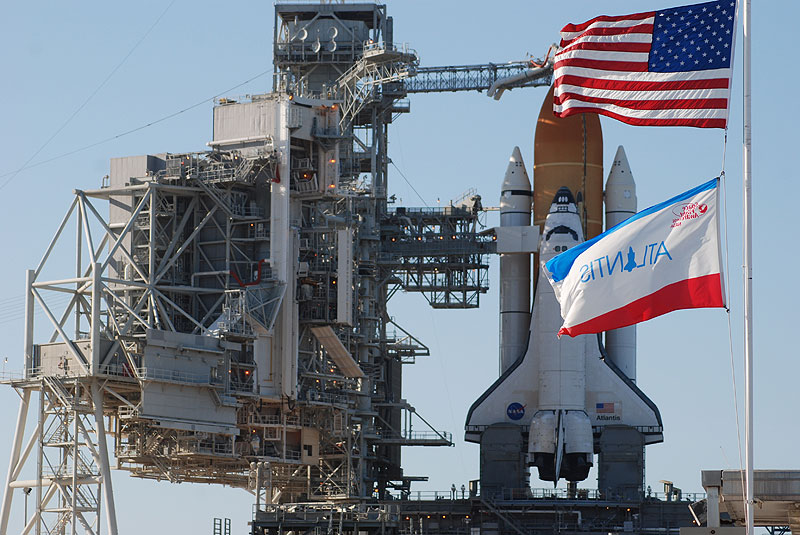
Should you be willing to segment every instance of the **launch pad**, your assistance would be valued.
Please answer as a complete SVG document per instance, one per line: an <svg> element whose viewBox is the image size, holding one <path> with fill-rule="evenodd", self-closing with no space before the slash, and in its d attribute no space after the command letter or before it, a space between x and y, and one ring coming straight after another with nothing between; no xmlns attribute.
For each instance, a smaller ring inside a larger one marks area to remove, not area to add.
<svg viewBox="0 0 800 535"><path fill-rule="evenodd" d="M506 300L505 344L500 378L470 410L465 433L481 447L481 480L431 499L414 491L400 459L402 446L451 446L452 434L435 428L403 397L402 366L431 355L428 347L392 319L387 306L396 291L419 292L434 309L474 309L488 288L488 254L504 254L503 281L531 291L530 257L554 253L602 227L602 163L583 161L584 174L569 184L578 198L556 203L575 218L547 228L548 210L563 183L532 190L529 181L508 182L500 227L482 232L477 222L484 206L474 190L441 208L395 207L388 184L388 125L410 109L410 93L489 89L510 76L518 87L550 85L550 72L523 63L422 68L413 49L395 45L392 21L381 4L280 3L275 8L273 93L217 101L210 151L113 158L108 178L99 189L77 192L39 267L28 272L26 294L25 377L9 382L22 396L0 524L0 535L7 533L13 488L35 487L34 513L23 532L61 533L68 528L97 533L104 511L108 533L117 534L107 435L112 435L116 467L146 479L213 483L248 489L257 497L251 533L483 533L671 533L692 523L687 496L651 494L643 489L644 445L662 440L659 412L635 385L635 361L584 338L575 369L564 370L551 358L548 378L582 374L583 390L569 391L572 406L550 406L504 391L515 371L529 371L530 300ZM598 452L602 491L580 490L572 477L567 490L531 491L528 465L550 468L557 482L571 463L586 471ZM531 430L557 417L572 422L580 412L581 441L563 465L539 432L534 450ZM48 258L63 247L69 229L76 229L67 250L75 262L75 272L50 278ZM50 342L35 344L34 307L45 311ZM38 397L38 424L26 441L25 422ZM585 143L597 133L579 128L584 159L599 152ZM539 231L531 225L531 203L538 223L551 249L539 249ZM37 479L26 482L19 477L26 463L36 465ZM48 296L66 294L70 303L60 310Z"/></svg>
<svg viewBox="0 0 800 535"><path fill-rule="evenodd" d="M688 509L692 497L669 500L666 494L653 495L641 501L625 502L598 498L595 492L587 492L583 498L567 498L565 490L539 489L538 497L521 498L508 495L508 499L490 500L477 497L451 499L449 492L437 499L385 501L366 504L340 505L307 503L303 504L261 506L255 513L252 525L254 534L275 535L288 532L307 533L429 534L434 535L457 534L491 534L543 535L552 533L575 534L640 533L647 534L678 532L680 528L693 525Z"/></svg>

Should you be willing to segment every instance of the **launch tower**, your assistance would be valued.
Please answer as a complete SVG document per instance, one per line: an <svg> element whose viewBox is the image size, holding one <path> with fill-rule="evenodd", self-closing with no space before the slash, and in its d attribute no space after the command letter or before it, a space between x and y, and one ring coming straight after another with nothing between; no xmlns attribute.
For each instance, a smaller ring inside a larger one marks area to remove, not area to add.
<svg viewBox="0 0 800 535"><path fill-rule="evenodd" d="M38 525L46 532L59 533L68 526L97 530L102 502L110 534L117 533L106 435L112 435L117 466L141 478L215 483L255 489L266 503L356 501L387 495L389 489L407 494L412 480L401 469L401 446L452 446L451 434L430 428L402 396L402 366L429 354L428 348L391 319L386 304L397 289L422 292L436 308L476 307L487 286L489 239L475 235L480 199L471 195L442 210L389 209L387 194L387 128L397 114L409 111L403 80L414 74L418 59L414 51L392 45L392 18L377 4L277 4L274 40L274 92L240 100L220 99L214 109L213 137L206 152L113 158L107 178L99 189L77 192L39 267L28 272L24 378L11 382L22 398L1 518L0 532L6 533L13 489L21 485L35 488L34 512L26 532ZM53 274L51 255L72 254L75 272ZM39 411L39 423L25 439L29 407ZM36 481L18 479L26 462L36 464ZM34 324L34 306L45 310L46 324ZM54 332L48 343L34 343L44 328ZM71 300L60 310L51 297L67 294Z"/></svg>
<svg viewBox="0 0 800 535"><path fill-rule="evenodd" d="M113 158L101 188L78 191L38 266L27 273L23 377L9 381L21 398L0 520L0 535L6 535L14 488L34 488L33 511L23 533L98 532L104 516L107 533L117 534L110 461L137 478L222 484L252 490L257 498L252 533L322 530L357 533L466 532L478 524L484 533L511 533L531 529L552 532L549 515L568 526L587 518L582 531L605 533L631 505L584 502L587 508L565 513L554 493L540 504L499 503L480 496L477 487L457 502L409 500L412 481L423 479L402 472L401 446L452 446L452 436L429 425L402 395L402 367L430 354L427 347L390 318L387 305L397 290L420 292L433 308L474 308L488 289L488 254L500 252L491 234L477 232L482 199L472 190L443 208L394 207L388 186L387 131L395 118L410 111L410 93L490 89L502 77L519 76L518 86L550 85L549 72L532 73L528 62L423 68L414 50L394 44L393 23L382 4L278 2L273 39L274 82L272 93L218 101L214 107L213 135L206 151ZM677 512L649 503L650 518L677 518ZM74 269L65 274L56 258L68 258ZM34 467L35 480L22 480L26 465ZM45 321L34 321L36 309L44 311Z"/></svg>

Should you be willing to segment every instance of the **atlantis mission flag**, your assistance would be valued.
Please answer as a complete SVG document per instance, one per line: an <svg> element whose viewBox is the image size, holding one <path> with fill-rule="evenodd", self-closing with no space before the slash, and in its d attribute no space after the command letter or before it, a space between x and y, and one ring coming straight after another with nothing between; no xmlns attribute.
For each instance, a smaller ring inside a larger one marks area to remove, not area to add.
<svg viewBox="0 0 800 535"><path fill-rule="evenodd" d="M584 242L549 260L545 265L545 271L559 301L563 323L559 333L573 336L610 330L642 322L674 310L690 308L725 307L724 287L719 240L718 211L718 178L708 182L640 212L591 240Z"/></svg>
<svg viewBox="0 0 800 535"><path fill-rule="evenodd" d="M718 0L698 4L621 16L600 16L581 24L569 24L562 29L560 48L554 57L554 115L564 117L579 113L599 113L633 125L656 126L687 126L709 128L723 128L727 127L736 13L736 0Z"/></svg>

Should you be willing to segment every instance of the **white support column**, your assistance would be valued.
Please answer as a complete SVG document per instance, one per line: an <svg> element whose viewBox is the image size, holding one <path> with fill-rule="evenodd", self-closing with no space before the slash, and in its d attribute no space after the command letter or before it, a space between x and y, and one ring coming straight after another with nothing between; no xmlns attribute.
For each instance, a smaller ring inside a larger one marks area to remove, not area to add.
<svg viewBox="0 0 800 535"><path fill-rule="evenodd" d="M270 264L276 277L287 284L286 291L276 323L273 350L272 354L280 357L282 395L292 400L296 395L297 371L297 315L294 309L294 291L296 274L294 265L295 255L295 233L291 228L290 176L291 165L290 132L288 126L288 118L292 103L284 97L277 108L278 118L274 139L275 147L280 156L280 182L271 183L270 208Z"/></svg>
<svg viewBox="0 0 800 535"><path fill-rule="evenodd" d="M43 507L46 502L42 493L44 458L44 434L45 406L46 402L44 388L44 383L42 380L39 387L39 405L36 437L37 435L38 449L36 471L37 476L36 483L35 509L32 521L35 521L35 531L36 535L41 535L42 519L42 513ZM55 484L50 486L47 493L56 488Z"/></svg>
<svg viewBox="0 0 800 535"><path fill-rule="evenodd" d="M714 527L720 527L720 511L719 507L720 503L719 487L710 487L706 489L707 497L707 527L711 528Z"/></svg>
<svg viewBox="0 0 800 535"><path fill-rule="evenodd" d="M77 411L73 411L73 425L72 463L72 479L71 486L72 490L71 501L71 535L77 535L77 522L79 515L77 510L78 506L77 497L78 499L78 489L79 479L78 475L79 465L79 423L80 415ZM77 396L77 391L79 387L76 384L76 398Z"/></svg>
<svg viewBox="0 0 800 535"><path fill-rule="evenodd" d="M34 364L33 360L34 352L33 332L34 326L34 298L32 286L35 280L35 270L26 270L25 315L24 342L24 375L27 379L30 375Z"/></svg>
<svg viewBox="0 0 800 535"><path fill-rule="evenodd" d="M21 447L24 435L30 397L31 389L24 389L22 394L11 454L9 462L9 467L2 506L0 513L0 535L6 535L8 526L10 510L14 491L11 485L13 483L15 470L20 458ZM28 275L33 274L29 270Z"/></svg>
<svg viewBox="0 0 800 535"><path fill-rule="evenodd" d="M108 452L105 427L103 416L103 407L102 403L103 397L99 383L96 379L92 384L91 389L94 410L96 430L98 442L98 448L101 461L99 466L102 479L102 487L103 501L105 505L107 522L109 535L118 535L117 524L114 501L109 457Z"/></svg>
<svg viewBox="0 0 800 535"><path fill-rule="evenodd" d="M101 267L99 263L93 263L91 275L92 284L91 291L91 327L90 341L91 345L90 366L91 375L96 376L99 372L99 367L101 360L101 320L100 320L102 288L101 273Z"/></svg>
<svg viewBox="0 0 800 535"><path fill-rule="evenodd" d="M75 272L75 277L78 278L82 277L82 241L83 219L84 213L81 206L83 199L79 194L76 198L78 202L79 208L76 212L76 233ZM76 296L74 311L75 331L75 340L80 339L81 311L81 305ZM82 284L81 282L76 282L76 292L79 291Z"/></svg>
<svg viewBox="0 0 800 535"><path fill-rule="evenodd" d="M100 519L101 517L101 501L98 499L97 506L97 510L96 531L97 535L100 535L102 523ZM98 485L98 498L103 493L103 487L102 482Z"/></svg>
<svg viewBox="0 0 800 535"><path fill-rule="evenodd" d="M155 287L156 282L155 263L155 250L157 234L156 229L157 220L156 215L156 204L158 201L158 193L154 185L150 182L149 187L150 194L149 219L148 260L147 282L150 295L149 300L149 312L148 319L151 325L155 327L162 328L158 319L158 311L155 302L155 298L152 292Z"/></svg>

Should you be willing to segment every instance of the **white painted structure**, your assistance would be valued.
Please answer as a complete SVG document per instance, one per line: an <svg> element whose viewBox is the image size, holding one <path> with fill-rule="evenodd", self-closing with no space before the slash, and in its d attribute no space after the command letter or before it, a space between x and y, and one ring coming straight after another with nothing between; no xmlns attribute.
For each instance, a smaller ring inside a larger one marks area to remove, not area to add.
<svg viewBox="0 0 800 535"><path fill-rule="evenodd" d="M606 211L605 220L605 228L610 229L635 214L637 210L636 185L623 146L619 145L606 182L604 198ZM605 337L605 347L611 361L632 381L636 382L636 324L626 327L606 332Z"/></svg>
<svg viewBox="0 0 800 535"><path fill-rule="evenodd" d="M536 285L526 351L523 358L514 363L472 406L468 412L465 437L467 441L480 442L481 435L490 425L513 423L529 429L529 463L539 466L541 480L563 479L578 480L585 478L592 460L592 437L598 435L605 426L629 426L643 434L645 445L663 441L661 418L657 408L642 392L601 353L598 336L556 337L562 322L559 306L551 286L545 283ZM584 240L581 225L571 193L564 188L557 193L542 231L539 246L540 262L544 262ZM546 281L546 276L540 272L540 281Z"/></svg>
<svg viewBox="0 0 800 535"><path fill-rule="evenodd" d="M510 247L504 248L501 242L500 247L500 298L499 312L500 318L500 375L523 353L527 344L527 332L530 321L531 263L531 251L521 247L516 249ZM506 236L516 232L521 236L521 232L530 228L532 195L531 186L519 147L515 147L510 158L501 187L500 208L500 234L497 241L506 241Z"/></svg>

